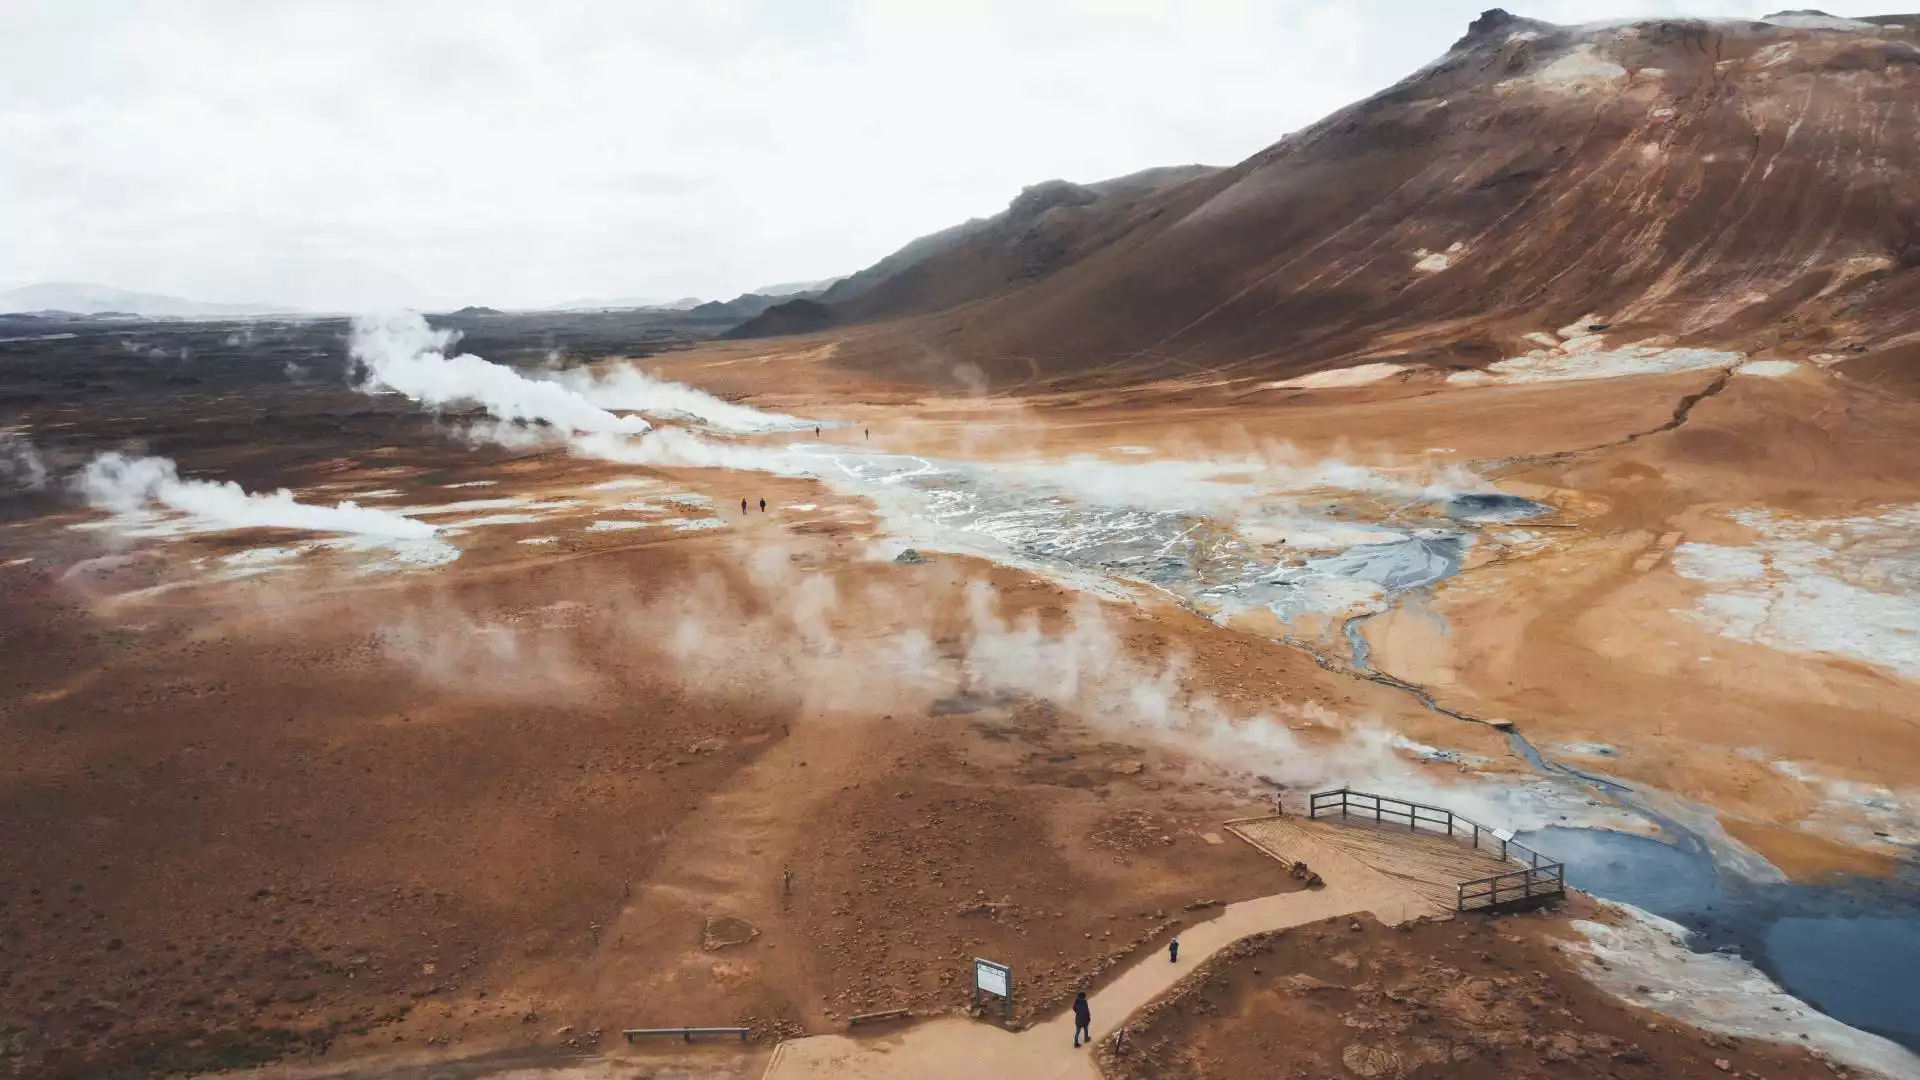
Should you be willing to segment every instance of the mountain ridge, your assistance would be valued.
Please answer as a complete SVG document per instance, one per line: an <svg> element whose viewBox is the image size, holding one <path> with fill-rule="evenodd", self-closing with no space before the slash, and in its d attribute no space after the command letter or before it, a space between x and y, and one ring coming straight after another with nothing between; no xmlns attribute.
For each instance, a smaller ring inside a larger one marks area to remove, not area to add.
<svg viewBox="0 0 1920 1080"><path fill-rule="evenodd" d="M874 323L873 348L843 348L842 361L903 374L920 372L929 353L1001 380L1145 369L1210 370L1229 367L1289 374L1380 361L1458 372L1522 354L1538 336L1584 319L1627 335L1750 351L1834 348L1848 342L1895 348L1920 334L1920 152L1910 126L1888 121L1920 105L1920 16L1853 20L1817 13L1781 13L1764 20L1650 19L1573 28L1489 10L1444 55L1390 87L1286 136L1241 163L1114 202L1047 205L1021 228L986 236L978 221L950 228L943 245L848 296L845 282L823 295L839 324Z"/></svg>

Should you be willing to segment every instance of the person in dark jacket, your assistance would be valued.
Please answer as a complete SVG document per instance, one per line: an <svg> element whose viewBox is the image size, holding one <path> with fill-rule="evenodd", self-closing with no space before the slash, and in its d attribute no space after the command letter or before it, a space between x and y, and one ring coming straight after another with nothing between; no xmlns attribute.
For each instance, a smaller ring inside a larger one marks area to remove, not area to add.
<svg viewBox="0 0 1920 1080"><path fill-rule="evenodd" d="M744 515L748 513L748 500L744 498L741 501L741 510Z"/></svg>
<svg viewBox="0 0 1920 1080"><path fill-rule="evenodd" d="M1080 1048L1084 1036L1087 1043L1091 1045L1090 1022L1090 1009L1085 992L1078 992L1073 1004L1073 1012L1075 1021L1074 1040L1074 1048Z"/></svg>
<svg viewBox="0 0 1920 1080"><path fill-rule="evenodd" d="M759 501L759 508L763 515L766 511L767 504L765 499L761 498Z"/></svg>
<svg viewBox="0 0 1920 1080"><path fill-rule="evenodd" d="M1170 962L1177 962L1179 943L1176 937L1170 940L1169 945L1169 958Z"/></svg>

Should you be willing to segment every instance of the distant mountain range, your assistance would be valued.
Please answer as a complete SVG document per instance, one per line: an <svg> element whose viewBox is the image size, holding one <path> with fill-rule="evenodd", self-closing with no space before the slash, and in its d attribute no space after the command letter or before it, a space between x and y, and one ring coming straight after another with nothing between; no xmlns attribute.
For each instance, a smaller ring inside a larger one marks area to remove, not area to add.
<svg viewBox="0 0 1920 1080"><path fill-rule="evenodd" d="M822 292L844 279L844 275L813 281L783 283L758 287L752 290L749 295L756 295L772 297L787 297Z"/></svg>
<svg viewBox="0 0 1920 1080"><path fill-rule="evenodd" d="M59 312L78 314L110 313L185 319L227 318L257 315L297 313L299 309L283 304L261 303L206 303L167 295L136 292L96 283L78 282L46 282L0 291L0 313Z"/></svg>
<svg viewBox="0 0 1920 1080"><path fill-rule="evenodd" d="M625 298L582 298L548 306L537 310L566 311L587 311L651 309L677 311L688 310L702 303L699 297L683 297L679 299L629 297Z"/></svg>
<svg viewBox="0 0 1920 1080"><path fill-rule="evenodd" d="M701 317L754 316L775 301L787 297L813 294L827 289L843 279L835 277L813 281L789 282L759 287L730 301L706 301L692 296L671 300L657 297L583 298L548 306L542 309L556 311L650 310L691 312Z"/></svg>

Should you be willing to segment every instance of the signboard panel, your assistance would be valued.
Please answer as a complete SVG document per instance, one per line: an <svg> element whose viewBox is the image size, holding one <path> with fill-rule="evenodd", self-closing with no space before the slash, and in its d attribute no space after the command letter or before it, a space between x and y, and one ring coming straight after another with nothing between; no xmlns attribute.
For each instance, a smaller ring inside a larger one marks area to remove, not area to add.
<svg viewBox="0 0 1920 1080"><path fill-rule="evenodd" d="M1495 829L1491 831L1493 836L1503 842L1512 841L1515 834L1510 831L1502 829Z"/></svg>
<svg viewBox="0 0 1920 1080"><path fill-rule="evenodd" d="M974 964L976 989L1005 998L1010 998L1010 968L987 960L976 958Z"/></svg>

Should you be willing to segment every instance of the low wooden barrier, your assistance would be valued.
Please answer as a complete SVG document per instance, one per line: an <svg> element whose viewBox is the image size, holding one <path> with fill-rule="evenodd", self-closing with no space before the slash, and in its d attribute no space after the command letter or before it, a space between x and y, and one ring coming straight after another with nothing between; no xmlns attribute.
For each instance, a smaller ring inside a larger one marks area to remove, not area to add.
<svg viewBox="0 0 1920 1080"><path fill-rule="evenodd" d="M748 1039L749 1029L745 1027L672 1027L674 1028L623 1029L622 1033L630 1045L638 1037L670 1035L678 1035L690 1043L695 1035L736 1035L743 1043Z"/></svg>
<svg viewBox="0 0 1920 1080"><path fill-rule="evenodd" d="M1405 823L1409 831L1443 833L1451 837L1468 838L1475 850L1496 851L1501 859L1519 865L1518 869L1471 880L1458 885L1456 903L1459 911L1525 906L1565 896L1565 866L1512 839L1511 833L1490 828L1444 808L1434 807L1381 795L1342 788L1309 796L1309 817L1371 819L1377 825Z"/></svg>

